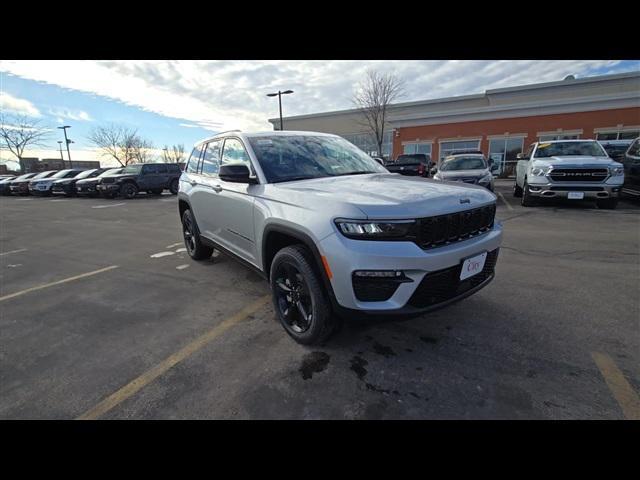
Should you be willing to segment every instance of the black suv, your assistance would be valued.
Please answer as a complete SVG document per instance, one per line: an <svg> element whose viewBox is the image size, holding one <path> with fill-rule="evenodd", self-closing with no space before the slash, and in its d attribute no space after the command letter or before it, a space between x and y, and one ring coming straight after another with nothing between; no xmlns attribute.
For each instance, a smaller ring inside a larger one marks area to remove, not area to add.
<svg viewBox="0 0 640 480"><path fill-rule="evenodd" d="M400 154L394 162L386 162L384 165L390 173L398 173L402 175L428 177L433 164L429 155L425 154Z"/></svg>
<svg viewBox="0 0 640 480"><path fill-rule="evenodd" d="M150 194L161 194L164 189L168 189L172 194L177 195L179 184L179 178L182 172L179 165L175 163L170 164L164 163L148 163L146 164L136 164L125 166L120 174L103 177L102 180L96 187L103 196L110 198L120 195L125 198L130 199L136 196L138 192L144 191Z"/></svg>
<svg viewBox="0 0 640 480"><path fill-rule="evenodd" d="M624 184L622 188L623 193L640 200L640 138L636 138L626 151L624 157L620 160L623 164L624 168Z"/></svg>

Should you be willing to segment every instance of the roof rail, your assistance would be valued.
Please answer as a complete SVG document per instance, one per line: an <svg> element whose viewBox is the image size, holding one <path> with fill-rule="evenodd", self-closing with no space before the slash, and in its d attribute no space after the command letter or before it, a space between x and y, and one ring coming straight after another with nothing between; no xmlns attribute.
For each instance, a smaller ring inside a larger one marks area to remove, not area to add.
<svg viewBox="0 0 640 480"><path fill-rule="evenodd" d="M216 133L215 136L227 133L236 132L241 132L241 130L239 129L232 129L234 130L229 130Z"/></svg>

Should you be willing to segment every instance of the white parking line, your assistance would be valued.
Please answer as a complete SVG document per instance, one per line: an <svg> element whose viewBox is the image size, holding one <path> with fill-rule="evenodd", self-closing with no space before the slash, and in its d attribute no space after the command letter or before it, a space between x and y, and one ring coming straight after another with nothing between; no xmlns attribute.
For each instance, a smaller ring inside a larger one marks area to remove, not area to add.
<svg viewBox="0 0 640 480"><path fill-rule="evenodd" d="M0 256L8 255L10 254L22 252L28 250L25 248L21 248L23 249L19 249L6 252L0 253Z"/></svg>
<svg viewBox="0 0 640 480"><path fill-rule="evenodd" d="M165 256L174 255L175 252L167 251L163 251L165 252L161 252L154 254L150 255L150 258L160 258Z"/></svg>
<svg viewBox="0 0 640 480"><path fill-rule="evenodd" d="M180 270L188 268L191 265L187 264L182 264L184 265L180 265L175 268L178 270Z"/></svg>
<svg viewBox="0 0 640 480"><path fill-rule="evenodd" d="M497 192L498 195L502 200L509 210L514 210L514 209L509 203L501 192Z"/></svg>
<svg viewBox="0 0 640 480"><path fill-rule="evenodd" d="M49 201L53 202L65 202L70 200L67 199L54 199Z"/></svg>
<svg viewBox="0 0 640 480"><path fill-rule="evenodd" d="M115 207L123 205L125 205L125 203L119 203L115 204L110 204L104 205L92 206L91 208L97 209L98 208L104 208Z"/></svg>
<svg viewBox="0 0 640 480"><path fill-rule="evenodd" d="M168 246L165 247L168 249L172 248L177 247L183 244L182 242L179 242L172 244Z"/></svg>
<svg viewBox="0 0 640 480"><path fill-rule="evenodd" d="M175 253L179 253L184 252L188 249L185 248L180 248L176 250Z"/></svg>

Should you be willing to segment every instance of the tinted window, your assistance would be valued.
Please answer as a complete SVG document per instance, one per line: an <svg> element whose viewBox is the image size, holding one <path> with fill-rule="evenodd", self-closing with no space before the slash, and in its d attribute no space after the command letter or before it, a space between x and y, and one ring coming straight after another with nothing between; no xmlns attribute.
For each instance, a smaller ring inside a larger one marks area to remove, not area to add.
<svg viewBox="0 0 640 480"><path fill-rule="evenodd" d="M167 172L167 166L164 164L157 164L156 167L158 173L166 174Z"/></svg>
<svg viewBox="0 0 640 480"><path fill-rule="evenodd" d="M140 173L142 169L142 165L137 164L135 165L129 165L123 168L122 172L120 173L127 174L136 174L136 175Z"/></svg>
<svg viewBox="0 0 640 480"><path fill-rule="evenodd" d="M144 165L142 168L142 173L145 174L154 174L158 172L157 167L156 165Z"/></svg>
<svg viewBox="0 0 640 480"><path fill-rule="evenodd" d="M198 173L198 165L200 157L202 150L203 146L198 146L193 149L187 164L185 171L192 173Z"/></svg>
<svg viewBox="0 0 640 480"><path fill-rule="evenodd" d="M640 140L636 140L629 149L627 153L629 155L636 157L640 156Z"/></svg>
<svg viewBox="0 0 640 480"><path fill-rule="evenodd" d="M168 169L168 172L171 173L179 173L181 172L180 168L178 164L169 164L167 165Z"/></svg>
<svg viewBox="0 0 640 480"><path fill-rule="evenodd" d="M202 174L207 175L214 175L218 174L220 162L220 151L221 141L217 140L211 142L208 144L204 153L202 164Z"/></svg>
<svg viewBox="0 0 640 480"><path fill-rule="evenodd" d="M620 140L628 140L636 138L640 135L640 131L627 131L623 132L620 132L619 137Z"/></svg>
<svg viewBox="0 0 640 480"><path fill-rule="evenodd" d="M419 154L415 154L413 155L400 155L397 160L397 164L409 164L422 162L423 163L427 163L429 159L429 155Z"/></svg>
<svg viewBox="0 0 640 480"><path fill-rule="evenodd" d="M446 160L442 163L441 170L445 171L466 170L483 169L487 168L486 164L483 158L477 157L457 157L450 159Z"/></svg>
<svg viewBox="0 0 640 480"><path fill-rule="evenodd" d="M238 163L244 163L248 166L250 165L250 161L249 157L242 144L239 140L233 138L229 138L225 140L221 164Z"/></svg>

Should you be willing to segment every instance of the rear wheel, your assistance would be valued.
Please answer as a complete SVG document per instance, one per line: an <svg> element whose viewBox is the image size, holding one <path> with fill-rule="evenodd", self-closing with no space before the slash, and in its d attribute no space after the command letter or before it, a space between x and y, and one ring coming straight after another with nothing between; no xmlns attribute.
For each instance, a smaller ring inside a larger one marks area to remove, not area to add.
<svg viewBox="0 0 640 480"><path fill-rule="evenodd" d="M329 337L333 330L335 325L331 310L319 277L314 270L310 254L306 248L300 245L293 245L282 249L275 256L271 266L270 279L274 308L278 319L288 334L298 343L309 345L321 343Z"/></svg>
<svg viewBox="0 0 640 480"><path fill-rule="evenodd" d="M607 198L609 199L598 200L597 199L596 204L599 209L616 209L618 203L618 199L616 198Z"/></svg>
<svg viewBox="0 0 640 480"><path fill-rule="evenodd" d="M195 260L204 260L210 258L213 253L213 248L207 246L202 243L200 239L199 231L192 214L190 210L185 210L182 217L183 235L186 249L191 258Z"/></svg>
<svg viewBox="0 0 640 480"><path fill-rule="evenodd" d="M174 179L170 182L169 187L170 193L174 195L177 195L179 188L178 180L176 179Z"/></svg>
<svg viewBox="0 0 640 480"><path fill-rule="evenodd" d="M136 185L132 183L125 183L125 184L121 186L120 191L121 195L125 198L127 199L131 199L135 197L138 193L138 189Z"/></svg>

